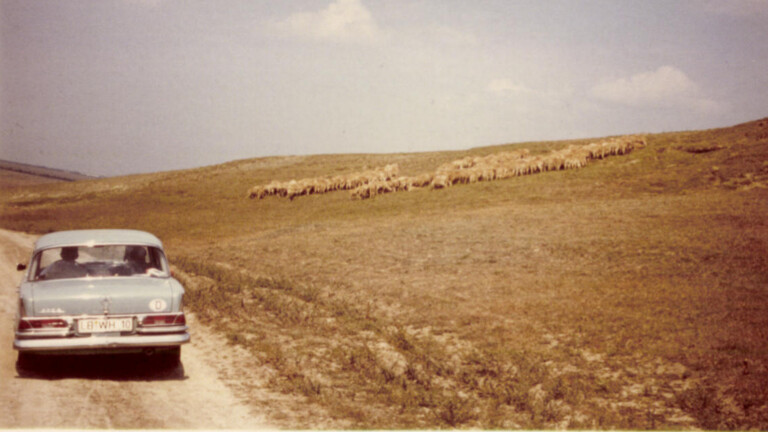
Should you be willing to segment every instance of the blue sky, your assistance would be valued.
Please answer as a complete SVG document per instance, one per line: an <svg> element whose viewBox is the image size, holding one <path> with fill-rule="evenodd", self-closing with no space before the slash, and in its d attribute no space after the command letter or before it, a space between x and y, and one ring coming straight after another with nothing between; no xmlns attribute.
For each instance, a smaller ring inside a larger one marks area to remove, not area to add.
<svg viewBox="0 0 768 432"><path fill-rule="evenodd" d="M338 0L255 1L251 0L0 0L0 158L106 176L187 168L252 157L301 154L413 152L459 149L503 143L712 128L768 117L768 0L686 1Z"/></svg>

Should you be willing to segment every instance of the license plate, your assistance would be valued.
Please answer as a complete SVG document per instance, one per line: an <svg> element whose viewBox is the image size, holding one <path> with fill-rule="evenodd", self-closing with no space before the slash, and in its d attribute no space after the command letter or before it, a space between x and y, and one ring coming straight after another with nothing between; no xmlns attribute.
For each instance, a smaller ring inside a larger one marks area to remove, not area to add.
<svg viewBox="0 0 768 432"><path fill-rule="evenodd" d="M133 331L133 318L115 318L111 319L103 318L98 319L82 319L78 321L78 333L99 333L118 332Z"/></svg>

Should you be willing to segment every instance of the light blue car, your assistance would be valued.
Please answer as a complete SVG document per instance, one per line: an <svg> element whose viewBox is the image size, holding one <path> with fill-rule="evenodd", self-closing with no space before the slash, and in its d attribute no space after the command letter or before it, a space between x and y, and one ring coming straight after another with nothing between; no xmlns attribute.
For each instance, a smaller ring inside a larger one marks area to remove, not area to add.
<svg viewBox="0 0 768 432"><path fill-rule="evenodd" d="M181 345L191 341L183 309L184 288L172 275L160 240L152 234L133 230L81 230L56 232L42 236L37 240L29 265L19 264L18 269L27 272L19 287L18 311L15 329L14 349L19 350L19 363L23 365L39 354L86 354L143 352L148 355L157 353L170 364L179 364Z"/></svg>

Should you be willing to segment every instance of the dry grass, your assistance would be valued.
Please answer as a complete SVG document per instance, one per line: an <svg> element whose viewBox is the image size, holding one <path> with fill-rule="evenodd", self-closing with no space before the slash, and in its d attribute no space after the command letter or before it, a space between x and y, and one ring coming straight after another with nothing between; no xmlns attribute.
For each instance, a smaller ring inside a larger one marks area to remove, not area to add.
<svg viewBox="0 0 768 432"><path fill-rule="evenodd" d="M4 188L20 188L38 184L46 184L60 182L61 180L20 172L0 168L0 184Z"/></svg>
<svg viewBox="0 0 768 432"><path fill-rule="evenodd" d="M254 159L194 170L63 184L16 186L2 190L2 227L34 232L83 227L125 227L151 230L163 239L189 293L188 305L232 343L250 350L273 375L271 385L325 407L328 418L321 424L349 428L720 428L768 428L768 217L768 119L720 130L649 135L647 149L593 163L584 169L554 172L499 181L378 196L374 200L350 201L347 193L254 201L243 198L251 185L280 180L348 174L396 162L402 175L414 175L466 156L481 156L522 147L538 154L588 140L513 145L456 152L391 155L345 155ZM309 424L284 424L291 428L313 427Z"/></svg>

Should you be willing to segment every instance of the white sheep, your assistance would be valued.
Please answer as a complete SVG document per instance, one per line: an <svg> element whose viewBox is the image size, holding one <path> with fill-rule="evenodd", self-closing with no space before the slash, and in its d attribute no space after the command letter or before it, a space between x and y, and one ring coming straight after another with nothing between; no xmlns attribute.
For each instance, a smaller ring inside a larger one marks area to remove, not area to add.
<svg viewBox="0 0 768 432"><path fill-rule="evenodd" d="M449 176L445 174L437 174L432 180L430 184L430 189L437 189L448 188L453 184L450 181Z"/></svg>

